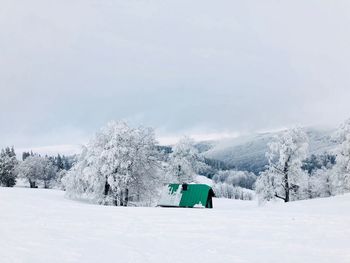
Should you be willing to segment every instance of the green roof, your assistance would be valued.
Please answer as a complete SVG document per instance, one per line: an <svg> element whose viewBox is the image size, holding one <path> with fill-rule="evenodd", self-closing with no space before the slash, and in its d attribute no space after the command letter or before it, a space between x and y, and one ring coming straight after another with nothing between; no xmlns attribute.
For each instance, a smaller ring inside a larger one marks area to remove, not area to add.
<svg viewBox="0 0 350 263"><path fill-rule="evenodd" d="M184 185L178 184L169 184L166 188L159 203L159 206L163 206L186 207L203 207L212 208L212 197L214 196L214 192L210 186L203 184L188 184ZM187 190L183 189L187 187Z"/></svg>

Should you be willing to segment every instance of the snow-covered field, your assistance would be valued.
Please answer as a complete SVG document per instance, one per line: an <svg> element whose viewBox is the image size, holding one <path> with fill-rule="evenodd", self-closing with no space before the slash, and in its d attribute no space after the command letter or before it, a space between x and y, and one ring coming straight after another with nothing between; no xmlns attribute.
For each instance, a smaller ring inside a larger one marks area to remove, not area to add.
<svg viewBox="0 0 350 263"><path fill-rule="evenodd" d="M0 188L0 262L51 262L102 262L201 262L225 262L308 262L350 262L350 194L331 198L303 201L286 204L280 203L268 204L260 208L255 202L219 199L214 199L214 209L142 208L109 207L92 205L66 199L63 192L54 190L15 188Z"/></svg>

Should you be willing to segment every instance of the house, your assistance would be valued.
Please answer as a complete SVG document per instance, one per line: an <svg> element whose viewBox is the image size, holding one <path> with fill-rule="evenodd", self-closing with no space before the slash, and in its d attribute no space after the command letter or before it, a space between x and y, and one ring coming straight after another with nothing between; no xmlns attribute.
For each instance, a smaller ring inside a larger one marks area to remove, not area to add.
<svg viewBox="0 0 350 263"><path fill-rule="evenodd" d="M192 208L196 207L209 208L213 208L213 203L211 198L215 196L214 192L210 186L203 184L169 184L164 187L160 199L157 206L164 207L183 207Z"/></svg>

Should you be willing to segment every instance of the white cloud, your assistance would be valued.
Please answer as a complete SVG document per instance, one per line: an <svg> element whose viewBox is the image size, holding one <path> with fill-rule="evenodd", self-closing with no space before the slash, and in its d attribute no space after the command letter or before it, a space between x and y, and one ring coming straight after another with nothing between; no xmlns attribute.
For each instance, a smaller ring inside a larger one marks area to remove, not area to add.
<svg viewBox="0 0 350 263"><path fill-rule="evenodd" d="M219 3L208 0L194 1L160 1L130 0L101 1L85 0L69 1L55 0L51 1L39 0L26 1L14 0L3 0L0 12L0 106L0 146L15 144L19 148L82 143L110 119L124 119L161 130L162 137L175 137L179 134L197 134L196 138L207 138L272 129L297 124L305 125L324 124L334 125L348 117L350 110L350 80L349 76L350 60L350 5L349 1L233 1L225 0ZM175 141L169 138L164 141Z"/></svg>

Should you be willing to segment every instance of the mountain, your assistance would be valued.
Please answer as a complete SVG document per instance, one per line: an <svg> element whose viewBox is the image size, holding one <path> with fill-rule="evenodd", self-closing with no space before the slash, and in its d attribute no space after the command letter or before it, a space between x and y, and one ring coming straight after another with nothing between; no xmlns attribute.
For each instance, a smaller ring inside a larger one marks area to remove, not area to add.
<svg viewBox="0 0 350 263"><path fill-rule="evenodd" d="M245 170L256 173L256 174L263 170L267 162L265 155L268 149L268 143L272 141L280 132L272 132L270 133L261 133L244 136L212 142L202 142L197 145L200 145L199 149L203 149L202 154L207 158L221 161L231 168L235 168L239 170ZM329 129L307 128L306 131L309 137L310 150L310 154L321 154L325 152L332 152L336 146L336 144L332 139L333 130Z"/></svg>

